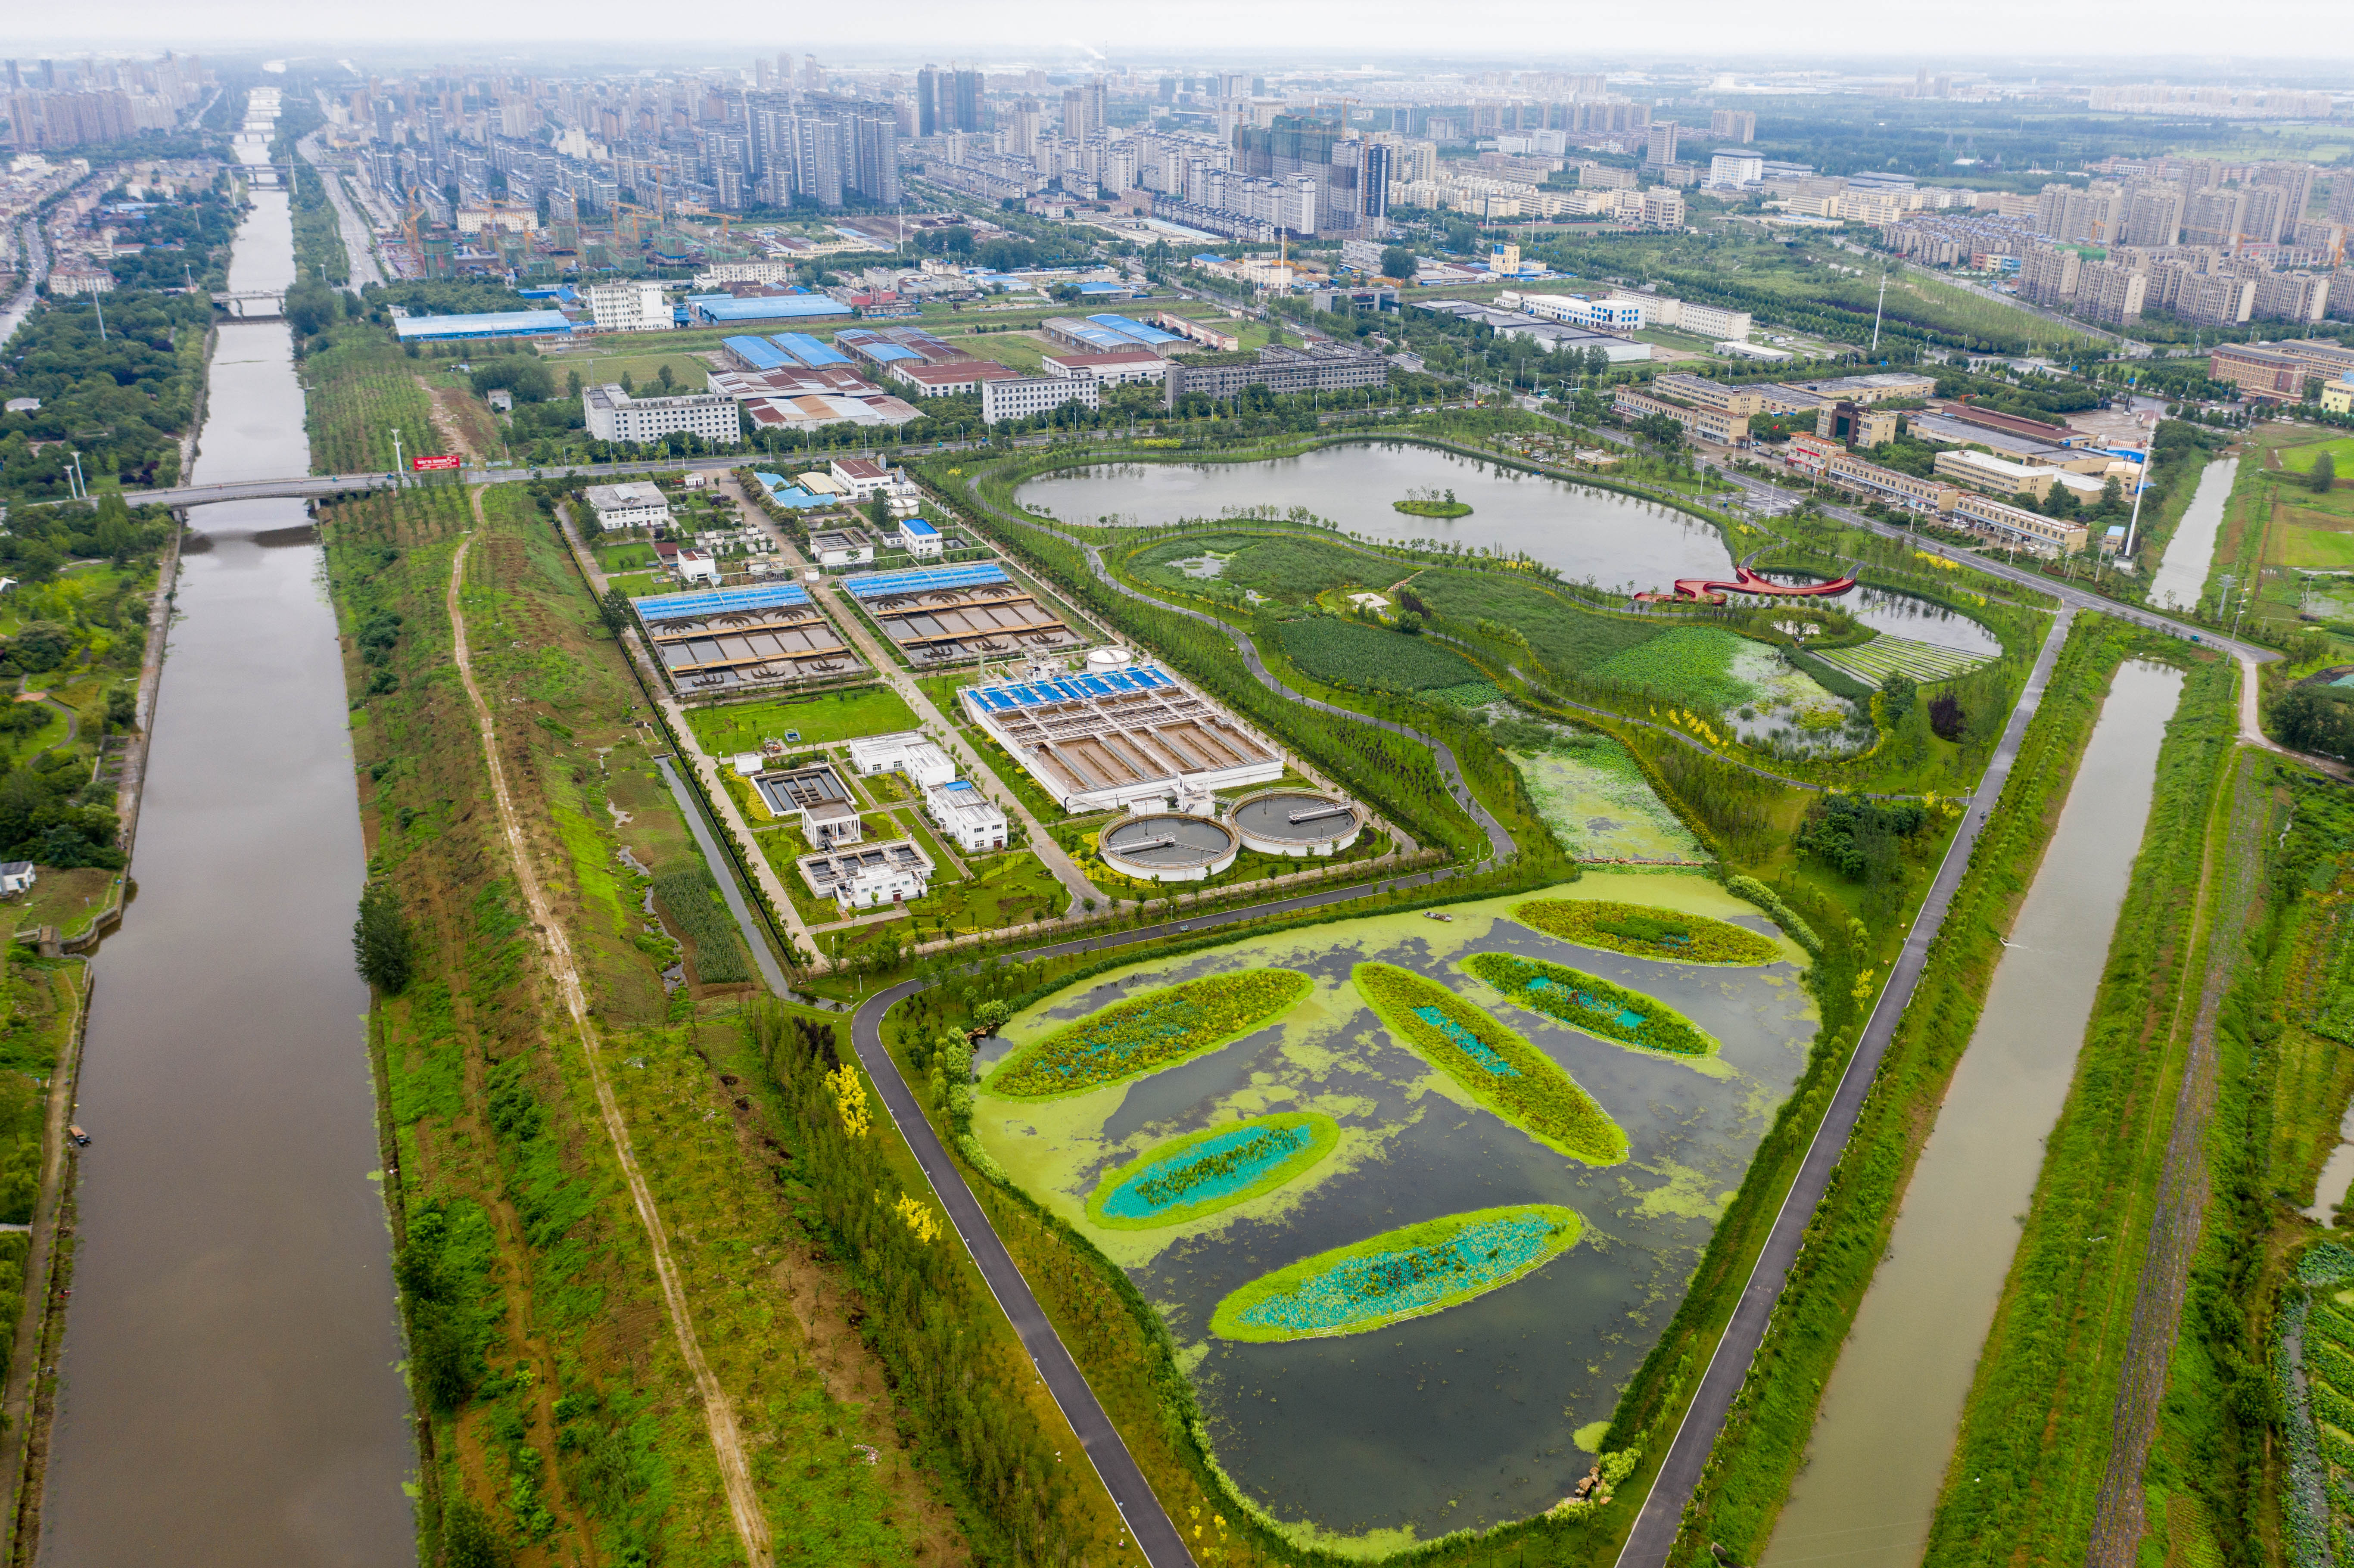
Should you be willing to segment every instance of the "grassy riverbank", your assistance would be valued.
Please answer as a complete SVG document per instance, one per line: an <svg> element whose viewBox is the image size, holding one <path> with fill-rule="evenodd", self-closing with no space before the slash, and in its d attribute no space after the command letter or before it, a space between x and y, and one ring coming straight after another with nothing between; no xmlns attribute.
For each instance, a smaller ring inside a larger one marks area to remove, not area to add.
<svg viewBox="0 0 2354 1568"><path fill-rule="evenodd" d="M471 521L465 492L439 488L353 501L326 514L330 575L347 636L355 751L374 877L396 890L417 941L417 976L377 1009L376 1033L411 1383L420 1412L422 1560L482 1539L554 1561L739 1562L698 1388L667 1322L652 1255L573 1032L548 984L498 831L470 708L456 688L446 596L452 552ZM951 1409L916 1397L947 1373L907 1361L905 1314L942 1295L938 1286L896 1306L837 1197L842 1174L739 1027L749 985L663 987L663 969L682 959L694 976L695 921L660 924L642 905L668 872L701 863L653 766L642 696L529 486L485 490L462 597L468 635L518 811L582 974L611 1088L712 1371L745 1436L752 1481L780 1556L929 1565L1065 1550L1112 1561L1119 1520L1090 1473L1049 1485L1031 1472L1076 1443L1044 1393L1022 1374L1011 1325L987 1306L958 1317L972 1393ZM885 1123L858 1168L920 1193L923 1177ZM962 1252L943 1253L975 1302L987 1297Z"/></svg>
<svg viewBox="0 0 2354 1568"><path fill-rule="evenodd" d="M1887 1241L1895 1213L1951 1075L1972 1033L2008 927L2036 872L2097 716L2111 672L2146 640L2120 622L2087 615L2073 630L1997 806L1983 832L1907 1011L1901 1019L1830 1187L1810 1226L1776 1316L1720 1437L1674 1561L1704 1562L1712 1542L1750 1563L1761 1553L1804 1456L1822 1391Z"/></svg>
<svg viewBox="0 0 2354 1568"><path fill-rule="evenodd" d="M2195 663L2161 749L2144 841L2108 946L2105 969L2064 1110L2046 1142L2044 1164L1971 1390L1929 1548L1928 1562L2082 1563L2110 1451L2113 1418L2143 1269L2160 1266L2145 1248L2199 1008L2200 886L2204 874L2223 882L2257 861L2260 812L2232 822L2224 786L2235 757L2237 668L2217 660ZM2233 948L2242 908L2208 909ZM2251 888L2218 887L2215 904L2243 906Z"/></svg>

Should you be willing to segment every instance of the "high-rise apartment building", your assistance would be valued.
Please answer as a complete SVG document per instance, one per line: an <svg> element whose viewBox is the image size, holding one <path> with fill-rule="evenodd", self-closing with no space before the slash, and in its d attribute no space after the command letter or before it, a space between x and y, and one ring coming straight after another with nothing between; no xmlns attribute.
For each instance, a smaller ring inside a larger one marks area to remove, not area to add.
<svg viewBox="0 0 2354 1568"><path fill-rule="evenodd" d="M1711 114L1711 136L1719 140L1734 140L1744 145L1754 143L1755 136L1756 116L1755 111L1734 110L1715 110Z"/></svg>
<svg viewBox="0 0 2354 1568"><path fill-rule="evenodd" d="M2073 300L2079 291L2082 258L2078 250L2050 246L2033 246L2022 256L2017 281L2020 296L2046 307L2056 307Z"/></svg>
<svg viewBox="0 0 2354 1568"><path fill-rule="evenodd" d="M2128 187L2126 194L2125 209L2115 243L2162 249L2179 244L2185 198L2181 187L2171 185L2144 184Z"/></svg>
<svg viewBox="0 0 2354 1568"><path fill-rule="evenodd" d="M2246 207L2246 195L2239 186L2218 186L2204 187L2192 194L2183 205L2181 244L2226 249L2235 246L2241 235Z"/></svg>
<svg viewBox="0 0 2354 1568"><path fill-rule="evenodd" d="M1676 163L1679 123L1670 120L1649 123L1645 164L1653 167L1662 167Z"/></svg>
<svg viewBox="0 0 2354 1568"><path fill-rule="evenodd" d="M2107 262L2084 263L2080 270L2077 291L2077 309L2087 319L2105 325L2124 326L2140 319L2147 281L2144 274Z"/></svg>

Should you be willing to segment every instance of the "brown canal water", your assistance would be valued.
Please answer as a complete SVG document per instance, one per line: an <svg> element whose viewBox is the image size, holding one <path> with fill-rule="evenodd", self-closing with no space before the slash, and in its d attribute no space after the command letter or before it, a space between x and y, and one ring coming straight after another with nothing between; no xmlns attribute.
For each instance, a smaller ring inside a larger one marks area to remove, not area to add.
<svg viewBox="0 0 2354 1568"><path fill-rule="evenodd" d="M2045 1141L2062 1108L2150 805L2159 744L2183 688L2179 672L2132 662L2118 671L2050 845L1992 980L1986 1005L1910 1184L1891 1240L1828 1386L1807 1459L1763 1563L1768 1568L1835 1561L1842 1568L1908 1568L1920 1561L1969 1387L2039 1176Z"/></svg>
<svg viewBox="0 0 2354 1568"><path fill-rule="evenodd" d="M368 993L354 971L349 935L365 872L335 626L302 502L229 503L195 510L159 701L133 873L141 891L122 929L99 953L77 1118L95 1139L80 1158L78 1246L39 1561L55 1568L117 1568L129 1563L407 1568L416 1561L407 1482L415 1469L391 1279L365 1025ZM302 397L282 323L222 327L195 479L201 483L307 471ZM263 191L235 243L232 288L282 286L293 274L287 197Z"/></svg>

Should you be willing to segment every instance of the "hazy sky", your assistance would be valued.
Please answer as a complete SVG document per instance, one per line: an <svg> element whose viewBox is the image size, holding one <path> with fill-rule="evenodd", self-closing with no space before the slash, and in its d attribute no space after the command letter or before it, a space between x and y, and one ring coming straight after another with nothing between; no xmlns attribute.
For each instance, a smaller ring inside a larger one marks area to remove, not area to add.
<svg viewBox="0 0 2354 1568"><path fill-rule="evenodd" d="M1795 8L1741 0L1690 0L1679 5L1573 7L1553 0L1501 0L1453 11L1418 0L1360 0L1343 6L1213 0L1119 4L1097 0L900 1L890 5L780 5L774 0L707 0L672 9L632 0L405 0L398 5L288 4L281 0L99 0L96 5L51 6L4 0L0 52L20 54L131 47L243 48L377 40L405 57L462 46L564 57L599 44L629 44L638 59L742 58L788 48L843 62L967 50L986 58L1119 57L1172 60L1277 49L1332 64L1353 64L1412 52L1527 65L1575 64L1603 56L1664 55L1734 71L1768 53L1783 64L1814 54L1956 62L1999 58L2011 66L2073 54L2077 69L2121 56L2168 56L2175 77L2264 74L2264 61L2200 57L2219 40L2221 12L2208 0L2155 0L2134 5L2073 0L1980 0L1971 5L1890 5L1885 0L1838 0ZM2311 76L2316 57L2354 54L2354 36L2337 0L2247 0L2229 6L2230 37L2256 43L2285 73Z"/></svg>

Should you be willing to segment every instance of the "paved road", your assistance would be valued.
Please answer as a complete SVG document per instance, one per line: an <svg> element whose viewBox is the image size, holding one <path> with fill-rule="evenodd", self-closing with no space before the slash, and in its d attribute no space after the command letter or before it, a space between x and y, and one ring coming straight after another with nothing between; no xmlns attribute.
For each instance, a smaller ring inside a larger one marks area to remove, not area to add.
<svg viewBox="0 0 2354 1568"><path fill-rule="evenodd" d="M297 143L299 155L311 164L322 182L336 214L349 265L349 289L357 290L386 281L375 257L373 231L355 209L343 188L340 173L326 163L316 131Z"/></svg>
<svg viewBox="0 0 2354 1568"><path fill-rule="evenodd" d="M896 1125L917 1159L943 1207L1086 1451L1152 1568L1192 1568L1193 1560L1175 1527L1055 1331L957 1167L953 1164L880 1037L883 1018L893 1006L932 982L915 979L882 991L862 1002L853 1020L853 1044ZM1387 889L1423 885L1457 874L1443 869L1365 885L1341 887L1191 919L1051 944L1007 956L1009 963L1099 950L1154 940L1167 936L1363 898Z"/></svg>
<svg viewBox="0 0 2354 1568"><path fill-rule="evenodd" d="M1775 1223L1617 1563L1617 1568L1659 1568L1666 1563L1709 1455L1759 1348L1808 1226L1844 1150L1897 1023L1911 1001L1927 957L1994 801L1999 800L2028 725L2036 711L2073 620L2073 608L2057 616L1984 775L1977 798L1948 850Z"/></svg>
<svg viewBox="0 0 2354 1568"><path fill-rule="evenodd" d="M668 757L657 757L656 764L686 822L760 973L773 992L782 995L789 990L788 980L745 901L735 872L715 840L702 810Z"/></svg>

